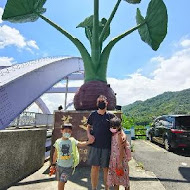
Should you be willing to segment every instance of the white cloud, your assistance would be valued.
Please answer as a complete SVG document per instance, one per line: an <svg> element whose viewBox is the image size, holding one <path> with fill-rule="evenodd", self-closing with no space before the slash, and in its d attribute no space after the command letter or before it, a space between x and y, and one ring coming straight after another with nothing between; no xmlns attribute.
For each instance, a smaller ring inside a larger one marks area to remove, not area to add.
<svg viewBox="0 0 190 190"><path fill-rule="evenodd" d="M52 113L55 111L53 110L57 110L60 105L62 105L64 109L65 101L65 94L55 93L57 94L45 94L40 98L43 100L50 111ZM30 108L26 111L35 112L40 112L41 114L41 111L38 106L34 103L29 107ZM73 102L74 94L68 94L67 99L66 105L70 104L69 103ZM73 104L72 106L68 108L68 110L72 110L74 109Z"/></svg>
<svg viewBox="0 0 190 190"><path fill-rule="evenodd" d="M52 113L55 111L53 110L57 110L58 106L62 105L64 109L65 101L65 94L63 93L57 93L49 94L51 93L47 93L41 96L42 101L43 100L50 111ZM81 80L72 80L74 81L69 81L68 86L69 87L80 87L84 82ZM75 93L68 93L67 97L66 106L71 103L73 102L74 94ZM29 111L34 112L39 112L39 108L35 105L37 104L32 104L29 109ZM66 81L64 80L53 86L56 87L66 87ZM74 110L74 106L72 105L70 106L69 106L68 110Z"/></svg>
<svg viewBox="0 0 190 190"><path fill-rule="evenodd" d="M0 23L4 22L2 20L3 11L3 8L0 7Z"/></svg>
<svg viewBox="0 0 190 190"><path fill-rule="evenodd" d="M44 101L51 112L53 113L54 110L57 110L58 106L61 105L64 107L65 103L65 94L61 93L54 93L52 94L45 94L41 97L43 101ZM83 83L84 82L80 80L78 81L74 80L76 81L69 81L69 82L68 86L71 87L80 87ZM67 105L72 102L73 102L74 94L75 93L68 93L67 98L66 105ZM55 85L55 87L65 87L66 85L65 81L62 81ZM75 107L71 106L70 105L69 110L73 110L74 108Z"/></svg>
<svg viewBox="0 0 190 190"><path fill-rule="evenodd" d="M152 78L147 77L138 72L133 74L129 78L121 80L115 79L108 79L109 82L114 90L117 94L117 98L118 104L122 105L126 105L138 100L145 100L167 91L177 91L185 89L190 88L190 48L186 45L183 49L176 52L169 58L160 57L156 57L151 59L152 64L157 63L157 68L151 73ZM183 41L182 40L181 44L187 44L187 39Z"/></svg>
<svg viewBox="0 0 190 190"><path fill-rule="evenodd" d="M36 41L32 40L28 40L28 42L17 29L13 28L10 27L6 25L2 25L1 27L0 25L0 49L2 49L8 46L14 45L15 46L19 48L19 49L23 49L24 48L32 53L32 49L39 49L38 44L37 46ZM3 13L3 8L0 7L0 23L4 22L1 20Z"/></svg>
<svg viewBox="0 0 190 190"><path fill-rule="evenodd" d="M42 112L36 103L31 103L33 104L29 106L26 110L28 112L42 113Z"/></svg>
<svg viewBox="0 0 190 190"><path fill-rule="evenodd" d="M36 43L36 42L32 40L28 41L23 37L17 29L9 27L10 26L4 25L2 26L0 26L0 49L2 49L8 46L13 45L19 48L27 48L25 49L30 48L39 49L39 48Z"/></svg>
<svg viewBox="0 0 190 190"><path fill-rule="evenodd" d="M161 62L165 59L164 58L160 56L156 57L151 58L150 62L154 64L154 63Z"/></svg>
<svg viewBox="0 0 190 190"><path fill-rule="evenodd" d="M134 73L130 75L125 79L108 78L108 82L111 86L115 93L117 93L116 98L117 96L117 105L126 105L134 102L138 100L145 100L168 91L177 91L185 89L190 88L190 47L187 45L190 40L185 39L177 44L184 44L182 49L175 52L174 54L167 58L163 57L155 57L150 59L150 63L158 65L150 75L152 77L150 78L147 76L143 76L143 71L139 70L139 69ZM64 105L64 94L53 94L49 95L47 94L43 96L43 99L52 112L61 104ZM82 84L78 81L74 81L69 83L71 87L72 86L79 86ZM68 102L72 101L73 94L68 96ZM56 86L65 86L61 83Z"/></svg>
<svg viewBox="0 0 190 190"><path fill-rule="evenodd" d="M0 57L0 66L12 66L10 65L15 64L14 58L10 57Z"/></svg>
<svg viewBox="0 0 190 190"><path fill-rule="evenodd" d="M183 40L181 43L181 46L184 47L189 47L190 45L190 40L189 39L185 39L187 40Z"/></svg>
<svg viewBox="0 0 190 190"><path fill-rule="evenodd" d="M61 94L57 93L59 94L46 94L42 96L43 101L47 103L46 104L51 112L55 111L53 110L57 110L57 109L61 104L64 108L65 100L65 94ZM67 99L66 105L71 102L73 101L74 95L75 94L68 94Z"/></svg>
<svg viewBox="0 0 190 190"><path fill-rule="evenodd" d="M154 84L154 82L153 80L138 73L136 73L132 75L131 74L130 78L125 79L121 80L112 78L108 78L109 83L110 83L112 88L116 94L117 102L118 105L126 105L134 102L138 100L145 100L158 94L159 94L159 92L157 88Z"/></svg>
<svg viewBox="0 0 190 190"><path fill-rule="evenodd" d="M36 41L32 40L29 41L25 43L30 47L32 47L36 49L40 49L39 48L36 43Z"/></svg>

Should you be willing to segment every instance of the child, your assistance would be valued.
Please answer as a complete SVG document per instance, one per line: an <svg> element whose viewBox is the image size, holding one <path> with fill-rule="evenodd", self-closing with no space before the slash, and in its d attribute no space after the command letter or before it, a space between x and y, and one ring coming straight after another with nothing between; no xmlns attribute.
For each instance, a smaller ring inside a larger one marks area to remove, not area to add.
<svg viewBox="0 0 190 190"><path fill-rule="evenodd" d="M113 134L112 133L111 151L109 167L108 172L107 180L107 184L109 187L114 186L114 190L119 190L119 185L121 185L125 187L125 190L129 190L130 189L129 178L129 171L128 162L131 158L131 154L130 147L128 141L125 141L124 144L122 140L121 125L121 121L119 118L115 117L110 120L110 130Z"/></svg>
<svg viewBox="0 0 190 190"><path fill-rule="evenodd" d="M82 142L78 141L72 137L70 137L72 133L72 125L70 124L64 124L61 129L62 137L62 138L57 139L54 145L55 149L53 156L53 159L52 164L50 168L50 170L55 170L55 166L56 168L56 177L58 181L58 190L64 190L65 184L72 173L73 172L73 168L79 163L79 156L77 146L82 147L90 144L94 142L88 141Z"/></svg>

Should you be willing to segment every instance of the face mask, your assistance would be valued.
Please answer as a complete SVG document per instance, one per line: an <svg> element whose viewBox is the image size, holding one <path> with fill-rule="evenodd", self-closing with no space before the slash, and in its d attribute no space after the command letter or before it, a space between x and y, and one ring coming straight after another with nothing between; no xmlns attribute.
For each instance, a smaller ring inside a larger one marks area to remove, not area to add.
<svg viewBox="0 0 190 190"><path fill-rule="evenodd" d="M102 110L105 109L106 105L107 104L103 101L100 101L98 104L98 108Z"/></svg>
<svg viewBox="0 0 190 190"><path fill-rule="evenodd" d="M112 133L116 133L117 131L117 129L110 128L110 130Z"/></svg>
<svg viewBox="0 0 190 190"><path fill-rule="evenodd" d="M64 133L61 135L65 138L70 138L71 134L69 133Z"/></svg>

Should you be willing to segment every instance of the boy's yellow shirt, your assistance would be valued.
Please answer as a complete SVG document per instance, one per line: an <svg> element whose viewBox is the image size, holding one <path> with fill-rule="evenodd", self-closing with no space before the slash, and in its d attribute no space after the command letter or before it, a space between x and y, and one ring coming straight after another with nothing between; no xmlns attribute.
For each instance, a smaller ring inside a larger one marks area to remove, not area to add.
<svg viewBox="0 0 190 190"><path fill-rule="evenodd" d="M57 164L62 167L71 167L75 168L79 163L79 154L77 146L78 142L75 138L71 137L69 139L65 140L64 140L61 138L57 139L54 145L57 151Z"/></svg>

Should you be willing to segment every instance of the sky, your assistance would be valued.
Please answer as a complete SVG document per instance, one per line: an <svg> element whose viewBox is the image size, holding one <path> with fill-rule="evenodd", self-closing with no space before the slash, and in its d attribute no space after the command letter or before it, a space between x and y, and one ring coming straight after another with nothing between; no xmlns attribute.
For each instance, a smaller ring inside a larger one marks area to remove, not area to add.
<svg viewBox="0 0 190 190"><path fill-rule="evenodd" d="M189 14L190 0L164 0L168 13L168 32L166 37L157 51L153 51L150 46L142 41L137 30L117 43L113 49L109 58L107 76L108 82L117 95L117 104L122 106L130 104L138 100L145 100L167 91L177 91L190 88L190 29ZM0 67L3 66L21 63L45 57L60 56L80 56L79 52L70 41L55 29L39 18L36 22L15 24L1 20L4 8L7 0L0 0ZM59 0L48 0L44 6L47 9L44 15L81 40L89 50L89 43L82 28L75 27L86 18L93 14L93 0L71 0L67 1ZM118 10L111 24L111 34L105 42L104 46L113 38L136 25L136 9L140 8L142 14L145 18L149 0L142 0L140 4L134 5L122 1ZM64 94L44 94L42 97L52 113L60 104L64 104ZM117 0L100 0L100 18L104 17L108 18ZM76 81L74 82L69 82L69 86L80 86L83 81ZM68 103L72 101L73 94L68 96ZM37 108L34 104L29 109L35 111ZM64 86L63 82L56 85L59 86Z"/></svg>

